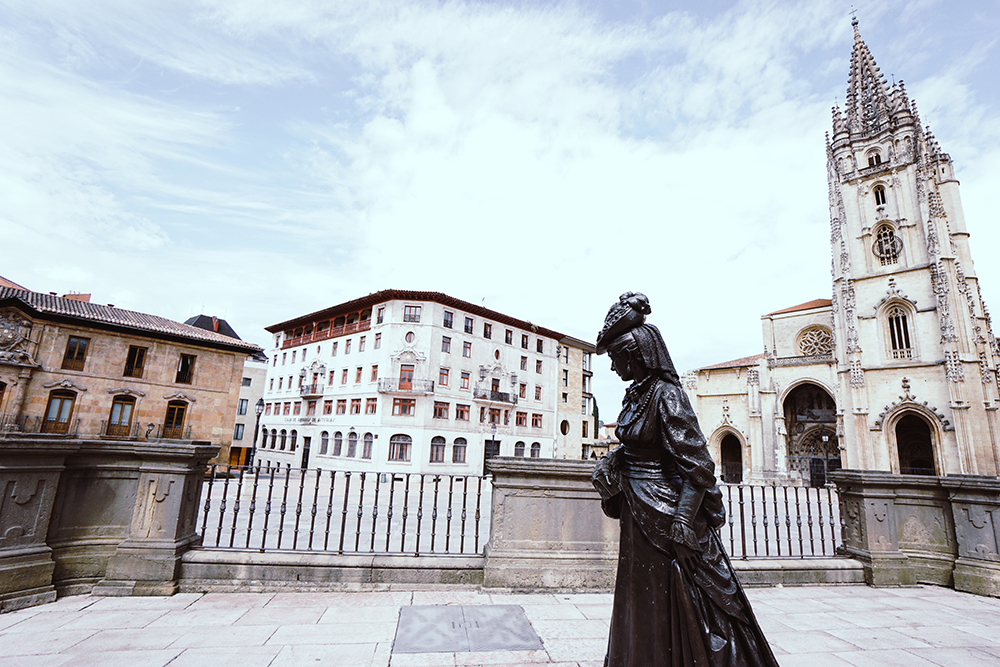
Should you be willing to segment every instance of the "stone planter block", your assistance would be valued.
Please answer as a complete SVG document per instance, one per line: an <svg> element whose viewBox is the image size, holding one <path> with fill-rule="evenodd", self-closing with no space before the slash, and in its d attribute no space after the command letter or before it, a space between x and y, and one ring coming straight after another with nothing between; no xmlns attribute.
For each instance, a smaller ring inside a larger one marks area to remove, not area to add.
<svg viewBox="0 0 1000 667"><path fill-rule="evenodd" d="M1000 479L994 477L963 475L955 475L942 478L942 486L949 492L955 527L958 557L955 564L954 577L955 589L982 595L1000 596L1000 494Z"/></svg>
<svg viewBox="0 0 1000 667"><path fill-rule="evenodd" d="M493 476L493 491L491 529L484 570L484 586L491 588L527 590L539 589L580 590L613 588L617 565L619 531L617 522L604 516L601 510L599 496L589 480L595 462L588 461L536 459L504 457L489 460L489 469Z"/></svg>

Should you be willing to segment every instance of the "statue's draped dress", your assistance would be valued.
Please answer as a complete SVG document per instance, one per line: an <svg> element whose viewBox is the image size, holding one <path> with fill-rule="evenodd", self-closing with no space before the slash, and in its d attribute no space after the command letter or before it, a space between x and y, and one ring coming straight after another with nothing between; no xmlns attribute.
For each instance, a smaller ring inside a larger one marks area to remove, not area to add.
<svg viewBox="0 0 1000 667"><path fill-rule="evenodd" d="M608 650L608 667L778 666L714 530L724 522L725 512L714 474L714 465L687 396L678 383L652 375L628 388L615 434L624 445L614 455L622 492L603 503L606 514L620 517L621 543ZM697 568L690 576L674 560L673 544L679 533L670 529L685 483L706 490L699 510L690 520L686 538L700 555Z"/></svg>

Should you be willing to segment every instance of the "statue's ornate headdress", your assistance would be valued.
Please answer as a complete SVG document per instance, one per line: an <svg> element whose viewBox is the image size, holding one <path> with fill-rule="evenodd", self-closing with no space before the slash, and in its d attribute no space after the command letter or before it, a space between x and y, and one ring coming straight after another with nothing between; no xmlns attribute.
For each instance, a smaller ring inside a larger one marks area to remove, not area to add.
<svg viewBox="0 0 1000 667"><path fill-rule="evenodd" d="M619 301L611 307L606 317L603 328L598 335L596 343L596 350L598 354L604 354L611 343L621 335L644 323L645 317L651 310L648 299L644 294L633 292L627 292L619 297Z"/></svg>

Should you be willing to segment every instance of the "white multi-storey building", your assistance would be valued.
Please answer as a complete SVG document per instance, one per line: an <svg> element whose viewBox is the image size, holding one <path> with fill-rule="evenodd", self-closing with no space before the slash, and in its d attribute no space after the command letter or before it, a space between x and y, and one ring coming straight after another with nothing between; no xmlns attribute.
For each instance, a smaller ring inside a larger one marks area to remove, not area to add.
<svg viewBox="0 0 1000 667"><path fill-rule="evenodd" d="M264 394L265 408L255 461L264 466L339 468L477 474L484 469L484 459L499 455L549 458L569 451L580 457L584 428L581 423L563 426L561 370L570 370L560 357L589 365L593 347L549 329L435 292L386 290L267 327L274 336ZM574 395L578 423L588 418L583 393L583 380ZM564 355L564 340L580 353ZM557 452L555 435L564 427L570 439L561 435ZM583 378L582 366L573 375Z"/></svg>

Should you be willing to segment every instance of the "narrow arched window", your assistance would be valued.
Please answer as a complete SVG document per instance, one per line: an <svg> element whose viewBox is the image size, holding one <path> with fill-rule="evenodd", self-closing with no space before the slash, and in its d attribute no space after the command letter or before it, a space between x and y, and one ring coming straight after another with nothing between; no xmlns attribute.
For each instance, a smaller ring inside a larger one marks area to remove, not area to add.
<svg viewBox="0 0 1000 667"><path fill-rule="evenodd" d="M279 450L286 450L287 438L287 432L284 428L280 432L280 441Z"/></svg>
<svg viewBox="0 0 1000 667"><path fill-rule="evenodd" d="M885 187L881 185L877 185L873 190L876 205L886 205L886 194Z"/></svg>
<svg viewBox="0 0 1000 667"><path fill-rule="evenodd" d="M370 433L365 433L363 438L363 442L362 459L372 459L373 439L373 435Z"/></svg>
<svg viewBox="0 0 1000 667"><path fill-rule="evenodd" d="M436 436L431 439L430 462L435 463L442 463L445 461L446 439L440 436Z"/></svg>
<svg viewBox="0 0 1000 667"><path fill-rule="evenodd" d="M296 451L297 431L293 429L290 433L290 443L289 451Z"/></svg>
<svg viewBox="0 0 1000 667"><path fill-rule="evenodd" d="M466 454L467 442L465 438L460 437L455 439L453 447L453 463L466 463Z"/></svg>
<svg viewBox="0 0 1000 667"><path fill-rule="evenodd" d="M873 167L882 163L881 156L879 151L872 151L868 156L868 163L869 167Z"/></svg>
<svg viewBox="0 0 1000 667"><path fill-rule="evenodd" d="M394 461L406 462L410 461L412 438L404 434L397 434L390 437L389 460Z"/></svg>
<svg viewBox="0 0 1000 667"><path fill-rule="evenodd" d="M890 342L890 354L893 359L908 359L912 357L912 351L908 327L906 311L897 306L891 309L888 313L888 322Z"/></svg>
<svg viewBox="0 0 1000 667"><path fill-rule="evenodd" d="M358 439L358 435L354 432L350 432L348 435L348 440L347 457L356 457L356 452Z"/></svg>
<svg viewBox="0 0 1000 667"><path fill-rule="evenodd" d="M343 438L342 433L338 431L334 435L333 456L341 456L342 452L342 442Z"/></svg>
<svg viewBox="0 0 1000 667"><path fill-rule="evenodd" d="M514 451L514 457L525 457L525 444L523 441L519 441L515 444Z"/></svg>
<svg viewBox="0 0 1000 667"><path fill-rule="evenodd" d="M530 458L540 458L540 451L541 447L539 442L535 442L531 444L530 453Z"/></svg>
<svg viewBox="0 0 1000 667"><path fill-rule="evenodd" d="M328 452L329 444L329 436L328 432L324 431L321 434L320 454L325 456Z"/></svg>
<svg viewBox="0 0 1000 667"><path fill-rule="evenodd" d="M898 263L902 244L891 226L885 225L876 230L876 239L874 247L874 252L879 258L882 266L890 265Z"/></svg>

